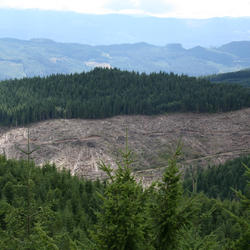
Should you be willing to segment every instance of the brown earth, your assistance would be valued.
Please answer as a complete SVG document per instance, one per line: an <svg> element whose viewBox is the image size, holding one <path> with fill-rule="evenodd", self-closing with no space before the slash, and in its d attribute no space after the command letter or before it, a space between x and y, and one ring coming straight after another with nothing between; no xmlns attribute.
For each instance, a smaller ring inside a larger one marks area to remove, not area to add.
<svg viewBox="0 0 250 250"><path fill-rule="evenodd" d="M74 174L87 177L92 179L97 178L101 178L105 175L98 169L98 163L101 160L108 164L115 166L115 162L119 160L119 150L125 148L126 128L127 130L128 144L130 149L134 152L134 160L133 169L136 174L144 179L145 183L159 177L163 168L167 163L167 156L173 151L177 144L178 140L181 140L183 154L181 162L183 166L191 165L200 166L222 163L229 159L232 159L240 155L250 153L250 108L238 111L225 113L209 114L182 113L153 116L120 116L99 120L86 120L76 119L68 120L64 119L44 121L30 125L30 140L31 148L40 147L37 151L32 154L33 158L36 163L41 165L47 162L54 163L60 168L64 167L70 170ZM8 158L25 158L25 156L18 148L27 148L27 127L20 127L18 128L0 128L0 153L5 153Z"/></svg>

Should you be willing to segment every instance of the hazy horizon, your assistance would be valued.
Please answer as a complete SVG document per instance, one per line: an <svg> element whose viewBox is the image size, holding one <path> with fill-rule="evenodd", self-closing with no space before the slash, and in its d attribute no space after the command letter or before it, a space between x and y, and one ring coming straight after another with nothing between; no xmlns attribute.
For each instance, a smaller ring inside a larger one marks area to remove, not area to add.
<svg viewBox="0 0 250 250"><path fill-rule="evenodd" d="M226 0L207 0L203 1L195 0L184 1L180 0L128 0L125 2L117 0L94 0L86 2L79 0L73 0L69 1L63 0L58 1L54 0L39 0L35 1L31 0L0 0L0 8L21 9L35 9L46 10L69 11L87 14L124 14L137 15L161 17L190 18L200 19L216 17L245 17L249 16L250 2L249 0L228 1Z"/></svg>
<svg viewBox="0 0 250 250"><path fill-rule="evenodd" d="M191 48L197 46L212 47L216 47L232 41L239 41L250 40L250 17L241 17L235 18L231 17L221 18L198 19L170 18L161 18L149 16L145 16L118 14L105 14L101 15L87 14L81 14L70 11L36 10L31 9L27 10L7 9L0 8L0 38L14 38L24 40L29 40L35 38L43 38L53 40L57 42L86 44L91 45L106 45L143 42L158 46L162 46L172 43L180 43L185 48Z"/></svg>

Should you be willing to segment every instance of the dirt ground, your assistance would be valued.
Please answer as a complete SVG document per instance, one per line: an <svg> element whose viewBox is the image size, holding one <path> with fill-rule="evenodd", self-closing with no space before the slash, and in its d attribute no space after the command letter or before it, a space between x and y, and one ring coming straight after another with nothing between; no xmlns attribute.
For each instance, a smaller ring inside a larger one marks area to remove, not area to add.
<svg viewBox="0 0 250 250"><path fill-rule="evenodd" d="M183 113L159 115L157 116L120 116L99 120L74 119L70 120L63 119L57 120L50 120L33 124L29 126L30 136L30 143L31 149L38 147L40 148L31 155L37 164L41 165L47 162L54 163L60 168L67 168L74 174L93 179L99 178L103 178L104 174L98 169L98 162L102 161L115 167L120 158L119 150L125 150L126 136L126 130L127 134L128 146L133 152L134 163L132 167L135 174L143 178L144 182L149 182L161 175L162 169L166 166L168 157L174 149L179 141L181 141L183 153L180 164L184 167L188 165L203 166L210 164L215 164L222 163L229 159L232 159L240 155L250 153L250 109L243 110L225 113L209 114ZM26 158L18 148L26 149L27 145L27 127L19 127L17 128L0 128L0 153L4 153L9 158Z"/></svg>

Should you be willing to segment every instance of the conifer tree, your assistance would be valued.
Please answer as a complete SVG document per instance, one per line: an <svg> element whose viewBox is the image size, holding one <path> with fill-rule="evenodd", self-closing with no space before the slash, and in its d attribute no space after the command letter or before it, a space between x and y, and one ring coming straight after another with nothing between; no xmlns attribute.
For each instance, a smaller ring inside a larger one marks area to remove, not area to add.
<svg viewBox="0 0 250 250"><path fill-rule="evenodd" d="M108 250L131 250L150 249L146 242L144 233L145 225L143 198L143 192L142 185L136 181L129 168L132 162L131 159L131 153L126 146L126 151L122 153L123 161L121 164L117 163L117 169L113 170L102 162L100 165L100 169L106 172L108 176L108 182L104 194L101 198L103 199L103 204L101 212L97 214L98 222L96 226L96 231L92 233L97 249Z"/></svg>
<svg viewBox="0 0 250 250"><path fill-rule="evenodd" d="M181 183L181 176L179 170L177 166L177 160L181 152L181 147L179 143L175 152L168 162L168 167L166 167L163 177L161 182L159 182L155 191L155 199L153 202L151 210L152 222L154 229L154 236L153 240L155 248L161 250L173 249L177 249L178 244L178 234L184 225L188 224L188 203L181 207L182 204L183 194Z"/></svg>
<svg viewBox="0 0 250 250"><path fill-rule="evenodd" d="M243 164L246 169L245 174L245 175L247 178L247 191L245 195L244 195L239 191L235 191L238 196L241 200L241 204L243 209L243 216L238 218L234 215L231 215L236 218L237 222L238 220L241 225L243 230L243 232L241 235L240 239L237 240L235 244L235 249L243 250L248 249L250 249L250 169L247 165Z"/></svg>

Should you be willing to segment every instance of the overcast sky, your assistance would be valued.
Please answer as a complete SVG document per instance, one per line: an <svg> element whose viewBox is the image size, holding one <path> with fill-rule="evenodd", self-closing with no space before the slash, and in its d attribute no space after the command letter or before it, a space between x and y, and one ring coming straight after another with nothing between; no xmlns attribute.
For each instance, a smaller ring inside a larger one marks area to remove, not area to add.
<svg viewBox="0 0 250 250"><path fill-rule="evenodd" d="M250 16L250 0L0 0L0 8L18 8L23 9L32 8L50 10L62 10L96 14L117 13L129 14L150 15L164 17L198 18L220 17L225 16L239 17L240 16Z"/></svg>

